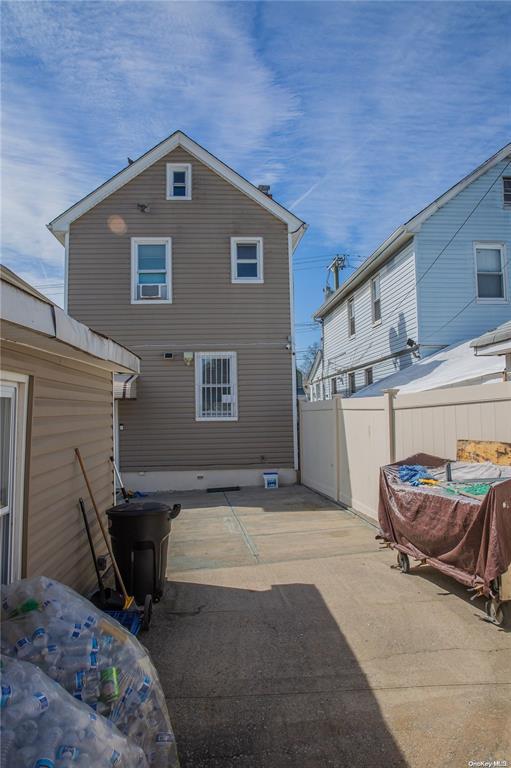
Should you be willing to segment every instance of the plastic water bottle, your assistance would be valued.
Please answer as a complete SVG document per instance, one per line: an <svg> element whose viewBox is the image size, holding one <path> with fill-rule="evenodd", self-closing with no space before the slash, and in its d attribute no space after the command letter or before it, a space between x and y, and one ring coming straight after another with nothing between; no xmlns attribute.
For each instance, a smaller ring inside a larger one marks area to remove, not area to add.
<svg viewBox="0 0 511 768"><path fill-rule="evenodd" d="M23 766L23 768L33 768L34 763L37 758L37 750L35 746L32 745L20 748L16 755L19 765Z"/></svg>
<svg viewBox="0 0 511 768"><path fill-rule="evenodd" d="M16 745L20 748L34 744L38 737L38 732L39 730L37 724L34 720L24 720L15 727Z"/></svg>
<svg viewBox="0 0 511 768"><path fill-rule="evenodd" d="M33 632L31 637L31 641L34 648L41 649L46 648L48 644L48 636L44 627L39 625Z"/></svg>
<svg viewBox="0 0 511 768"><path fill-rule="evenodd" d="M0 765L7 767L9 764L7 759L10 751L15 741L15 734L13 730L4 728L2 727L0 730Z"/></svg>
<svg viewBox="0 0 511 768"><path fill-rule="evenodd" d="M31 695L25 696L14 706L6 708L4 717L6 722L18 723L23 720L28 720L39 716L49 708L49 700L43 692L36 691Z"/></svg>
<svg viewBox="0 0 511 768"><path fill-rule="evenodd" d="M27 658L33 652L33 648L31 643L31 639L27 636L22 636L15 642L15 646L17 658L22 659Z"/></svg>
<svg viewBox="0 0 511 768"><path fill-rule="evenodd" d="M56 754L56 768L75 768L80 756L80 749L72 744L61 744L58 748Z"/></svg>
<svg viewBox="0 0 511 768"><path fill-rule="evenodd" d="M44 734L38 749L38 758L34 764L34 768L54 768L54 762L58 746L62 740L63 732L61 728L57 727L51 727Z"/></svg>

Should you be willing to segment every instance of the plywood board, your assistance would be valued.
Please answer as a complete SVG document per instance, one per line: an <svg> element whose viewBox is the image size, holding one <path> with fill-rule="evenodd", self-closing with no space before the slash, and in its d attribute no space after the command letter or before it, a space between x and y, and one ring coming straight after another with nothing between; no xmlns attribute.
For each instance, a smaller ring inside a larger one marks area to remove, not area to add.
<svg viewBox="0 0 511 768"><path fill-rule="evenodd" d="M489 461L493 463L507 466L511 466L511 443L494 441L457 440L457 460L478 463Z"/></svg>

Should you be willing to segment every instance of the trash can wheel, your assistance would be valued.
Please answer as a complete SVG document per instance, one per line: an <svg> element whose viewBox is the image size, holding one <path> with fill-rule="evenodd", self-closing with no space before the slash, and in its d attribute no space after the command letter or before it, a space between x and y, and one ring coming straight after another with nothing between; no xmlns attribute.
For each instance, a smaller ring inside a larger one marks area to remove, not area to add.
<svg viewBox="0 0 511 768"><path fill-rule="evenodd" d="M399 551L397 557L397 562L400 569L402 573L408 574L410 571L410 563L408 555Z"/></svg>
<svg viewBox="0 0 511 768"><path fill-rule="evenodd" d="M487 616L490 621L498 626L502 626L505 622L506 619L502 604L500 601L493 599L488 599L485 603L485 611Z"/></svg>
<svg viewBox="0 0 511 768"><path fill-rule="evenodd" d="M148 631L149 629L152 617L153 602L151 594L147 594L144 601L144 605L141 630Z"/></svg>

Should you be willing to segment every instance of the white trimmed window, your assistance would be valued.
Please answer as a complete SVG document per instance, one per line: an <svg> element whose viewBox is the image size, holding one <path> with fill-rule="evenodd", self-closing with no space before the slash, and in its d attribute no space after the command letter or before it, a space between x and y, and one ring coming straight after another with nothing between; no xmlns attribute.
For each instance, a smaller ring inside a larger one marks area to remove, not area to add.
<svg viewBox="0 0 511 768"><path fill-rule="evenodd" d="M132 303L171 303L172 299L171 268L171 238L131 238L132 269Z"/></svg>
<svg viewBox="0 0 511 768"><path fill-rule="evenodd" d="M2 372L2 380L0 384L0 568L1 584L7 584L21 578L23 511L23 499L25 475L24 469L25 464L26 431L28 376L14 373Z"/></svg>
<svg viewBox="0 0 511 768"><path fill-rule="evenodd" d="M500 243L487 243L475 242L474 246L476 266L477 290L477 297L479 301L504 301L506 297L505 274L505 265L504 261L505 249L504 245Z"/></svg>
<svg viewBox="0 0 511 768"><path fill-rule="evenodd" d="M167 163L167 200L192 200L192 171L191 164L183 164Z"/></svg>
<svg viewBox="0 0 511 768"><path fill-rule="evenodd" d="M350 396L356 392L356 377L355 372L350 372L348 375L348 392Z"/></svg>
<svg viewBox="0 0 511 768"><path fill-rule="evenodd" d="M231 237L231 283L263 283L263 239L260 237Z"/></svg>
<svg viewBox="0 0 511 768"><path fill-rule="evenodd" d="M355 335L356 326L355 319L355 309L354 298L350 298L347 303L348 321L348 334L350 337Z"/></svg>
<svg viewBox="0 0 511 768"><path fill-rule="evenodd" d="M198 352L195 356L196 396L196 420L213 421L230 421L237 420L238 416L237 383L237 361L235 352Z"/></svg>
<svg viewBox="0 0 511 768"><path fill-rule="evenodd" d="M511 208L511 177L503 177L502 182L503 180L503 200L504 208Z"/></svg>
<svg viewBox="0 0 511 768"><path fill-rule="evenodd" d="M372 313L372 318L373 324L381 323L381 306L380 283L380 276L378 275L371 280L371 291Z"/></svg>

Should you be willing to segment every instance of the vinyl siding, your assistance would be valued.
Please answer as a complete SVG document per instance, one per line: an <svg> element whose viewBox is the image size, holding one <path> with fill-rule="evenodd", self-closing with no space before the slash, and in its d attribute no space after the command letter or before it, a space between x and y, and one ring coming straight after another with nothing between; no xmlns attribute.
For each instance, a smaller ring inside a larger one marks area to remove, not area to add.
<svg viewBox="0 0 511 768"><path fill-rule="evenodd" d="M355 335L350 337L348 333L348 322L347 299L324 318L324 363L323 376L330 377L338 371L351 370L360 366L369 367L371 362L406 349L407 338L417 339L417 316L415 283L415 257L413 240L375 273L380 275L380 287L382 319L380 325L372 325L371 279L365 282L350 295L354 298L356 329ZM412 363L411 353L402 356L373 364L373 382ZM364 380L364 369L356 371L356 389L362 388ZM347 373L341 373L341 391L345 392L348 385Z"/></svg>
<svg viewBox="0 0 511 768"><path fill-rule="evenodd" d="M124 427L120 435L120 460L123 471L187 469L269 466L293 467L293 451L291 358L286 346L291 329L287 229L286 225L179 147L72 224L70 231L68 309L72 316L119 341L141 357L141 373L137 386L137 401L120 402L119 419ZM195 422L194 366L184 366L183 352L237 352L239 415L238 422ZM150 305L131 305L131 237L172 237L172 304ZM231 284L230 238L236 236L263 237L264 284ZM192 163L192 201L165 200L166 162ZM119 236L108 229L109 217L121 216L127 231ZM137 210L137 203L150 203L151 211L146 215ZM162 359L164 350L175 354L172 361Z"/></svg>
<svg viewBox="0 0 511 768"><path fill-rule="evenodd" d="M473 241L503 241L506 245L506 259L511 258L511 210L504 210L501 178L508 161L501 162L480 177L430 217L422 226L416 237L419 317L419 339L421 343L444 345L476 336L508 320L511 316L510 298L511 294L511 268L507 267L507 303L479 303L476 299L476 277ZM459 232L441 255L439 255L460 227ZM511 176L511 165L504 173ZM439 260L431 266L437 256Z"/></svg>
<svg viewBox="0 0 511 768"><path fill-rule="evenodd" d="M100 510L104 510L113 503L113 476L109 458L113 452L112 373L90 366L3 342L2 347L2 371L30 375L31 382L27 429L27 472L25 492L25 512L23 544L23 574L28 577L42 574L60 581L80 591L90 588L94 580L94 570L78 501L81 495L85 501L98 552L105 552L98 524L94 522L89 498L74 451L75 446L80 448Z"/></svg>

